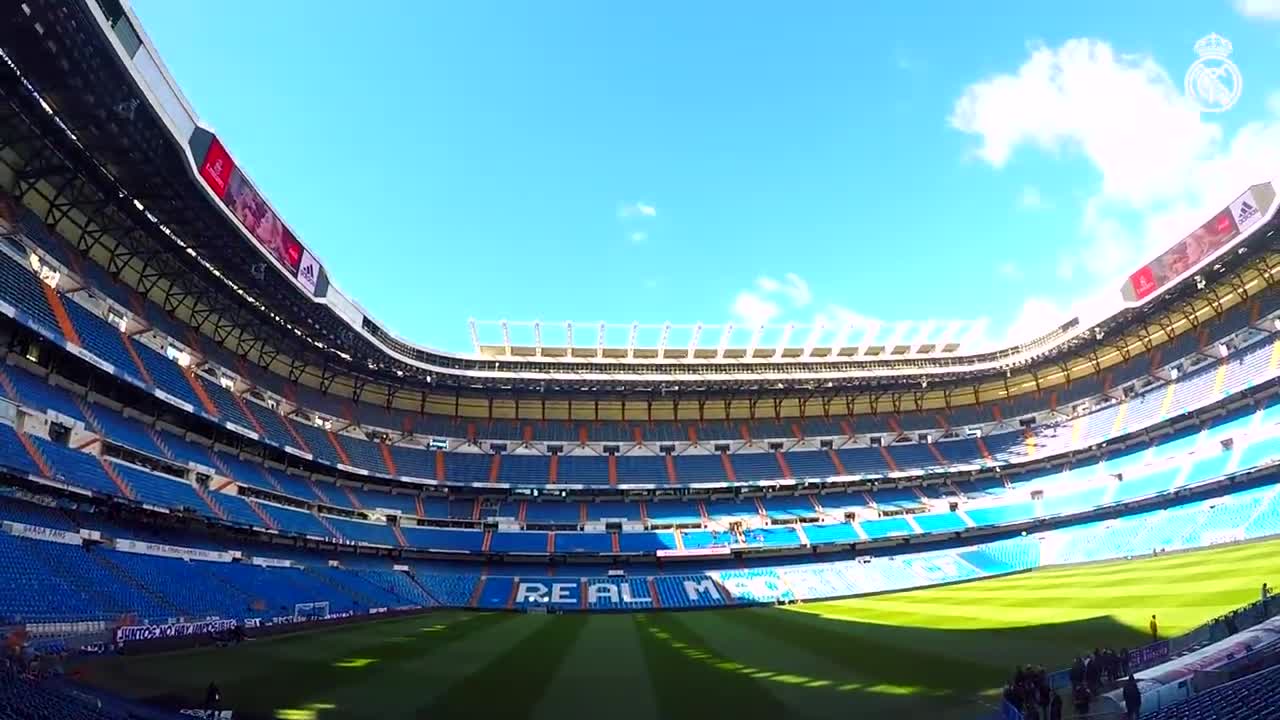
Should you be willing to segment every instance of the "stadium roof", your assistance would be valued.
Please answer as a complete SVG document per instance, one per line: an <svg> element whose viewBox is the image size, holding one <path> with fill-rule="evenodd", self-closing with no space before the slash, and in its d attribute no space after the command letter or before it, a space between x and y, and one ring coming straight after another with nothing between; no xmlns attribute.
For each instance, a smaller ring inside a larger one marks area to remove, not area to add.
<svg viewBox="0 0 1280 720"><path fill-rule="evenodd" d="M544 323L474 323L474 353L461 355L423 347L393 335L335 286L326 270L282 220L183 96L126 4L113 0L30 0L5 10L0 31L5 57L0 87L9 103L1 120L8 143L2 160L15 172L6 184L85 253L151 300L234 352L290 379L351 397L390 402L407 393L470 392L752 392L814 395L852 387L919 391L933 384L1035 389L1078 376L1071 366L1098 368L1184 330L1272 284L1275 193L1270 184L1256 185L1086 311L1037 337L1004 347L975 343L974 325L958 322L761 327Z"/></svg>

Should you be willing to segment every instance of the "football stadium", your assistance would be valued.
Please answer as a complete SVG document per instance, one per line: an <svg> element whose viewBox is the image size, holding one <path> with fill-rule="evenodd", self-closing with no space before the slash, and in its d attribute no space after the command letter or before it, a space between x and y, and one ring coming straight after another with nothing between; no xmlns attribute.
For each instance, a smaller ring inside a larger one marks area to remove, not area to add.
<svg viewBox="0 0 1280 720"><path fill-rule="evenodd" d="M182 94L129 5L118 0L28 0L0 5L0 506L0 719L82 720L193 717L297 720L484 717L1038 719L1057 717L1121 717L1135 692L1144 718L1280 718L1280 621L1265 582L1280 581L1280 310L1277 193L1268 178L1228 189L1235 199L1174 238L1090 310L1015 344L986 342L963 323L806 329L472 322L469 353L439 351L397 337L337 287L343 270L324 267Z"/></svg>

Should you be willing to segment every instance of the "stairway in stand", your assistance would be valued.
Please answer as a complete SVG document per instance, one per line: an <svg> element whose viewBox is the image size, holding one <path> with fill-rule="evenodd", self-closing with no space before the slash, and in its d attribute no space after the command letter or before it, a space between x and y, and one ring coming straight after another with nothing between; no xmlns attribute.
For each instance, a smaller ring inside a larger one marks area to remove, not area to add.
<svg viewBox="0 0 1280 720"><path fill-rule="evenodd" d="M194 483L193 486L196 492L209 507L213 511L216 516L225 521L229 519L221 506L209 491L198 483Z"/></svg>

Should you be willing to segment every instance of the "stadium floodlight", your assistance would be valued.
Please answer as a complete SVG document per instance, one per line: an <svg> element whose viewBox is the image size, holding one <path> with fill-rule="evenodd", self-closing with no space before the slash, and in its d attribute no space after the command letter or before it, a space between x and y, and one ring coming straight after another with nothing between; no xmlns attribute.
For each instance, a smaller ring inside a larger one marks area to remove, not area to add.
<svg viewBox="0 0 1280 720"><path fill-rule="evenodd" d="M906 336L914 324L912 321L901 321L893 324L894 329L884 344L890 350L903 342Z"/></svg>
<svg viewBox="0 0 1280 720"><path fill-rule="evenodd" d="M600 322L598 328L597 348L596 358L602 358L604 353L606 333L606 325L604 322Z"/></svg>
<svg viewBox="0 0 1280 720"><path fill-rule="evenodd" d="M804 345L802 357L806 358L810 356L818 340L826 328L825 321L820 321L812 326Z"/></svg>
<svg viewBox="0 0 1280 720"><path fill-rule="evenodd" d="M909 351L912 355L919 353L920 347L928 343L930 336L939 323L934 320L928 320L921 324L918 332L916 335L914 342L910 343L911 346Z"/></svg>
<svg viewBox="0 0 1280 720"><path fill-rule="evenodd" d="M566 321L565 325L566 333L566 346L571 353L574 346L573 331L573 323L570 321Z"/></svg>
<svg viewBox="0 0 1280 720"><path fill-rule="evenodd" d="M959 333L966 325L966 321L950 321L939 335L932 354L938 354L947 345L951 343Z"/></svg>
<svg viewBox="0 0 1280 720"><path fill-rule="evenodd" d="M795 328L795 323L788 323L784 328L778 342L775 347L773 358L778 359L782 357L783 352L786 347Z"/></svg>
<svg viewBox="0 0 1280 720"><path fill-rule="evenodd" d="M627 355L628 359L633 359L638 332L639 323L634 321L631 325L627 348Z"/></svg>
<svg viewBox="0 0 1280 720"><path fill-rule="evenodd" d="M858 347L859 355L866 354L867 348L876 343L877 337L881 328L881 322L872 320L865 323L865 332Z"/></svg>
<svg viewBox="0 0 1280 720"><path fill-rule="evenodd" d="M541 357L542 353L541 325L540 321L536 320L533 323L534 338L535 346L535 352L536 356Z"/></svg>
<svg viewBox="0 0 1280 720"><path fill-rule="evenodd" d="M832 343L829 355L830 358L835 358L848 341L848 337L852 332L854 328L854 321L848 320L836 334Z"/></svg>
<svg viewBox="0 0 1280 720"><path fill-rule="evenodd" d="M982 342L985 336L988 323L988 318L980 318L971 324L961 343L963 347L970 348Z"/></svg>
<svg viewBox="0 0 1280 720"><path fill-rule="evenodd" d="M662 327L662 331L658 347L658 357L661 358L665 355L665 351L670 331L672 326L670 322L665 322Z"/></svg>
<svg viewBox="0 0 1280 720"><path fill-rule="evenodd" d="M728 347L730 339L735 328L732 323L728 323L723 327L717 348L716 357L717 360L722 359Z"/></svg>
<svg viewBox="0 0 1280 720"><path fill-rule="evenodd" d="M693 358L697 349L697 345L704 325L699 321L694 326L688 348L688 357Z"/></svg>
<svg viewBox="0 0 1280 720"><path fill-rule="evenodd" d="M762 323L756 327L751 337L746 353L746 358L750 359L753 355L766 328L765 324Z"/></svg>
<svg viewBox="0 0 1280 720"><path fill-rule="evenodd" d="M507 320L504 319L499 321L502 334L504 349L504 353L509 356L511 355L511 346L509 328Z"/></svg>
<svg viewBox="0 0 1280 720"><path fill-rule="evenodd" d="M478 355L481 351L481 347L479 339L477 325L474 317L469 319L469 329L474 350Z"/></svg>

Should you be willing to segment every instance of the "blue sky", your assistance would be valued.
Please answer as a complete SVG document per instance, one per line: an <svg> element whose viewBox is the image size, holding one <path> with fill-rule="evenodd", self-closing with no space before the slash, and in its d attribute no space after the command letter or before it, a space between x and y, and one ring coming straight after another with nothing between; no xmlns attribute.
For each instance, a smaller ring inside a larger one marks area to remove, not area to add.
<svg viewBox="0 0 1280 720"><path fill-rule="evenodd" d="M338 3L331 0L226 0L216 3L133 0L135 11L193 106L341 287L388 327L413 341L457 351L470 347L466 319L742 324L988 318L990 339L1068 314L1077 300L1108 287L1221 207L1247 185L1280 174L1280 79L1267 69L1280 67L1280 0L1170 2L977 3L811 2L791 4L725 1L624 3L594 0ZM1181 95L1195 41L1213 31L1230 39L1245 84L1239 103L1227 113L1199 115Z"/></svg>

